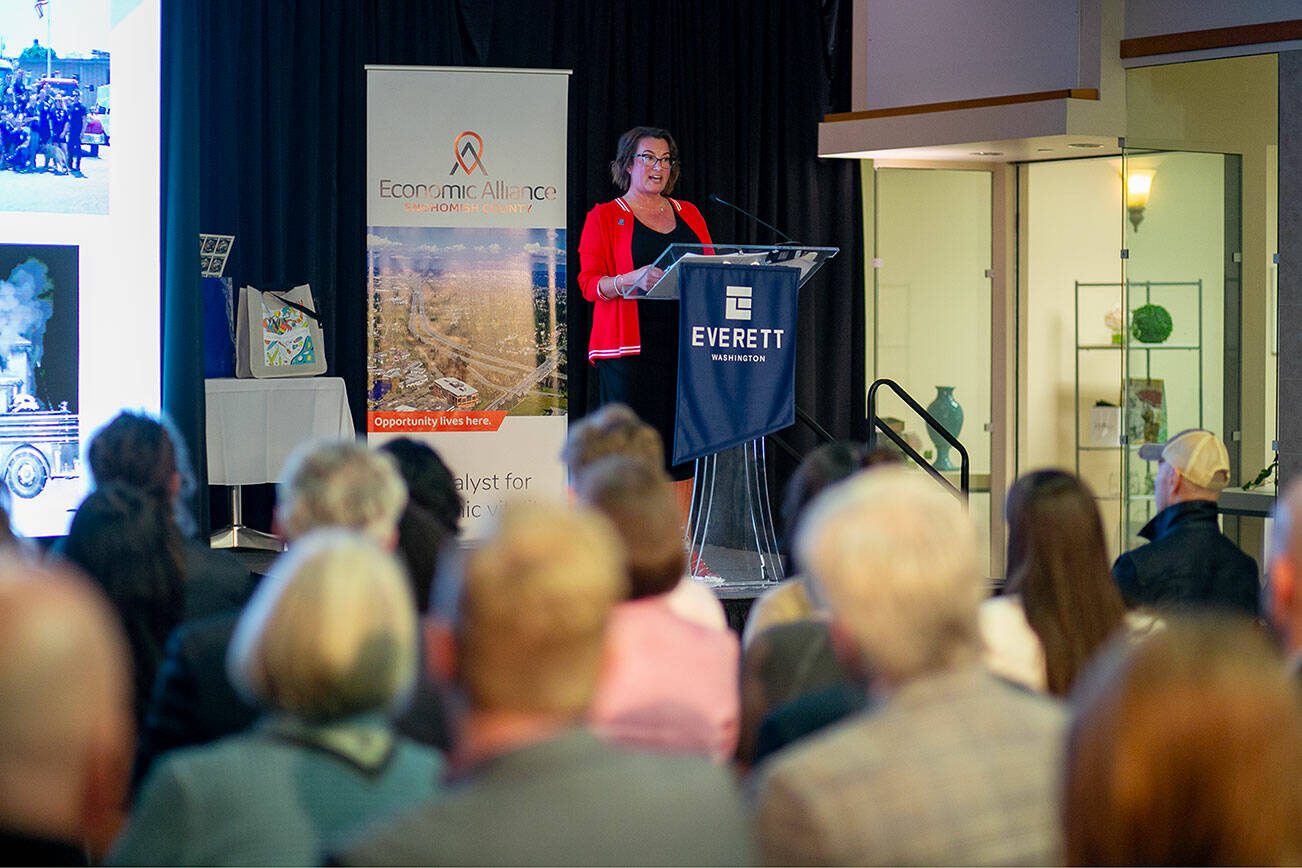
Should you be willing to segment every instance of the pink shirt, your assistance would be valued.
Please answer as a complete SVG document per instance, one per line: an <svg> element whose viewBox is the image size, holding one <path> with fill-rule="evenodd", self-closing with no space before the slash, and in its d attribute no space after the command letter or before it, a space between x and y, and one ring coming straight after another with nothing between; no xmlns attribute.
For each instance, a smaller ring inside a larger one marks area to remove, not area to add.
<svg viewBox="0 0 1302 868"><path fill-rule="evenodd" d="M597 733L608 740L631 747L706 755L720 763L730 760L736 749L739 727L739 643L733 631L711 629L684 619L673 611L666 595L624 602L615 608L607 632L607 652L597 693L590 710L590 723Z"/></svg>

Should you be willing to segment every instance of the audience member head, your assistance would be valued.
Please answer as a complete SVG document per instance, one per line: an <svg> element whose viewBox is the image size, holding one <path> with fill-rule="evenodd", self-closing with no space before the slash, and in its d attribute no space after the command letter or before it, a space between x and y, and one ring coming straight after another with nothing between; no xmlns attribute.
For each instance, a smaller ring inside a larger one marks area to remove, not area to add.
<svg viewBox="0 0 1302 868"><path fill-rule="evenodd" d="M884 467L856 476L828 490L810 507L797 538L797 553L831 609L834 641L852 645L860 663L887 688L977 659L980 647L976 613L985 589L978 565L975 529L958 500L934 481L901 467Z"/></svg>
<svg viewBox="0 0 1302 868"><path fill-rule="evenodd" d="M130 769L133 733L126 643L112 609L92 585L64 570L9 561L0 566L0 697L0 827L9 832L79 845L98 857L106 852L123 820Z"/></svg>
<svg viewBox="0 0 1302 868"><path fill-rule="evenodd" d="M456 679L475 710L577 718L588 708L596 686L604 648L606 625L614 605L628 595L620 543L606 521L585 509L570 509L556 505L508 503L488 537L464 558L455 612L443 613L454 626Z"/></svg>
<svg viewBox="0 0 1302 868"><path fill-rule="evenodd" d="M399 563L371 539L346 529L317 530L299 539L273 566L240 617L226 660L232 683L245 697L265 707L307 720L326 721L380 709L398 710L409 697L417 673L416 616L410 589Z"/></svg>
<svg viewBox="0 0 1302 868"><path fill-rule="evenodd" d="M1159 511L1177 503L1193 501L1216 501L1221 490L1228 484L1230 467L1227 449L1222 441L1212 432L1202 429L1187 429L1170 438L1163 444L1144 444L1138 451L1139 457L1147 461L1159 461L1154 486L1155 505Z"/></svg>
<svg viewBox="0 0 1302 868"><path fill-rule="evenodd" d="M790 550L792 541L797 537L800 520L806 509L823 490L862 469L866 450L861 444L852 441L840 440L818 446L803 458L786 485L780 511L784 532L784 547L788 549L788 573L797 574L801 573Z"/></svg>
<svg viewBox="0 0 1302 868"><path fill-rule="evenodd" d="M397 529L397 551L411 579L418 610L423 613L427 608L433 580L443 548L456 538L463 501L451 472L432 447L405 437L383 443L379 450L393 457L408 491L408 501L400 517Z"/></svg>
<svg viewBox="0 0 1302 868"><path fill-rule="evenodd" d="M127 485L111 483L99 486L83 500L72 521L62 550L63 556L82 570L99 586L117 612L129 642L135 675L137 722L143 722L143 713L159 666L163 658L166 639L183 617L185 570L177 528L168 518L168 505Z"/></svg>
<svg viewBox="0 0 1302 868"><path fill-rule="evenodd" d="M630 600L672 592L682 578L687 565L677 505L668 475L660 467L622 455L611 455L591 465L580 478L576 493L580 502L602 514L611 522L623 545L627 577L630 583Z"/></svg>
<svg viewBox="0 0 1302 868"><path fill-rule="evenodd" d="M1048 690L1055 695L1065 695L1090 657L1123 623L1126 608L1111 576L1102 523L1092 492L1082 480L1061 470L1042 470L1020 477L1009 492L1007 503L1009 533L1006 592L1019 594L1028 621L1044 648Z"/></svg>
<svg viewBox="0 0 1302 868"><path fill-rule="evenodd" d="M1302 480L1296 480L1288 485L1274 507L1271 547L1271 559L1267 573L1264 609L1272 627L1276 630L1287 653L1295 659L1302 655Z"/></svg>
<svg viewBox="0 0 1302 868"><path fill-rule="evenodd" d="M166 417L155 417L142 412L123 411L93 435L86 453L96 487L116 482L132 486L166 507L184 533L194 532L194 522L182 504L194 491L194 480L184 442Z"/></svg>
<svg viewBox="0 0 1302 868"><path fill-rule="evenodd" d="M611 455L621 455L659 467L664 467L664 447L658 432L642 420L626 404L606 404L571 426L561 456L567 467L572 485L577 487L585 470L601 459Z"/></svg>
<svg viewBox="0 0 1302 868"><path fill-rule="evenodd" d="M290 542L313 530L330 527L350 529L363 533L382 546L392 548L397 538L397 522L407 502L407 493L395 460L387 454L368 449L364 444L352 441L307 443L293 453L287 461L277 497L276 518L283 533Z"/></svg>
<svg viewBox="0 0 1302 868"><path fill-rule="evenodd" d="M379 447L380 451L391 456L396 461L399 473L407 487L409 502L424 509L452 535L457 533L464 500L456 487L455 477L436 451L428 445L408 438L387 441Z"/></svg>
<svg viewBox="0 0 1302 868"><path fill-rule="evenodd" d="M1209 614L1175 618L1137 644L1118 636L1084 675L1073 696L1074 718L1068 734L1064 796L1061 807L1067 865L1291 865L1302 859L1302 726L1298 687L1265 637L1247 620Z"/></svg>

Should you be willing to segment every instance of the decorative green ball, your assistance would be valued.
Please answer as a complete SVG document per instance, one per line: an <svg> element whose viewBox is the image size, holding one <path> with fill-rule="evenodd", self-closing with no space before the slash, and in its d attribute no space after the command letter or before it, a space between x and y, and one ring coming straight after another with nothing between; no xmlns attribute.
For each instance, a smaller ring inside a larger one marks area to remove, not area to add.
<svg viewBox="0 0 1302 868"><path fill-rule="evenodd" d="M1168 311L1163 306L1152 304L1145 304L1134 310L1132 315L1131 332L1134 338L1143 343L1161 343L1169 338L1173 330L1173 321Z"/></svg>

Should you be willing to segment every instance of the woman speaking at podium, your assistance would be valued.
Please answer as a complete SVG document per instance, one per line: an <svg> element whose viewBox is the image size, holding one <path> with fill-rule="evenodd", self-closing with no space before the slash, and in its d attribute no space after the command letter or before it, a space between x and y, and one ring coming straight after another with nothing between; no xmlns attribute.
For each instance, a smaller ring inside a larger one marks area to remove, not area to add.
<svg viewBox="0 0 1302 868"><path fill-rule="evenodd" d="M620 136L615 158L610 165L613 183L624 193L619 198L593 206L586 218L579 245L580 263L579 285L584 298L595 305L587 359L596 367L600 404L625 403L662 434L667 462L671 461L676 407L678 340L678 302L662 300L633 300L622 297L627 287L652 285L661 275L652 265L670 243L707 244L712 240L700 211L690 203L669 197L681 173L678 147L668 130L637 126ZM666 468L676 482L691 478L692 466L686 463ZM690 486L678 486L680 500L690 499Z"/></svg>

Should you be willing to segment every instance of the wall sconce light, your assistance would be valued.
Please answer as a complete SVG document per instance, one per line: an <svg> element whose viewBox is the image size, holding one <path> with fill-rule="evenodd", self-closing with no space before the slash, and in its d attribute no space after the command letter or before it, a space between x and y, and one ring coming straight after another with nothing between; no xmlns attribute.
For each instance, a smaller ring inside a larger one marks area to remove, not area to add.
<svg viewBox="0 0 1302 868"><path fill-rule="evenodd" d="M1145 209L1148 203L1155 170L1151 169L1137 169L1128 173L1126 180L1126 206L1131 224L1136 232L1143 219Z"/></svg>

